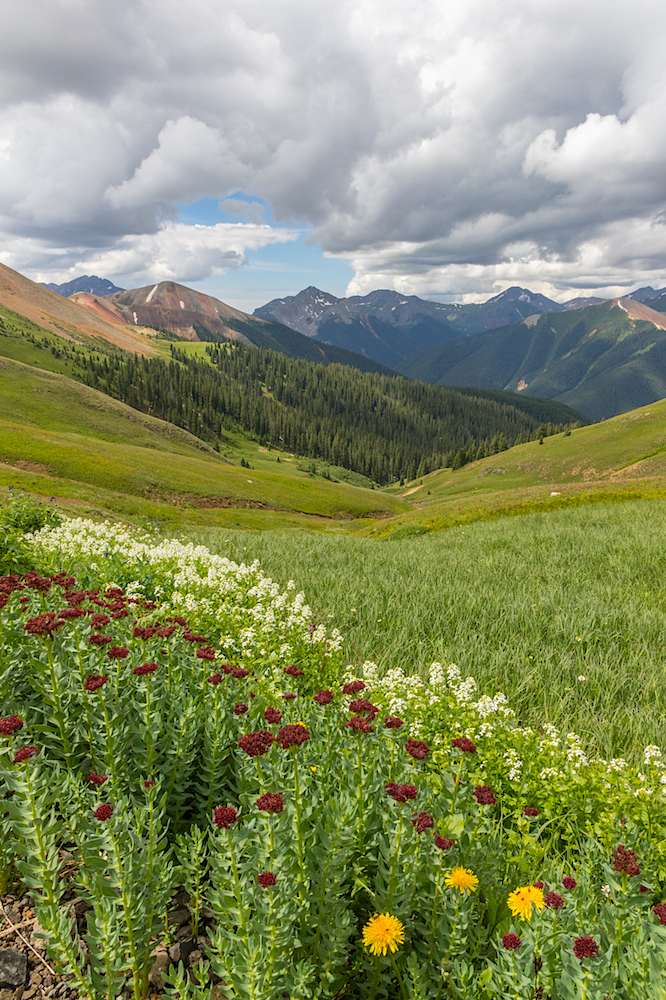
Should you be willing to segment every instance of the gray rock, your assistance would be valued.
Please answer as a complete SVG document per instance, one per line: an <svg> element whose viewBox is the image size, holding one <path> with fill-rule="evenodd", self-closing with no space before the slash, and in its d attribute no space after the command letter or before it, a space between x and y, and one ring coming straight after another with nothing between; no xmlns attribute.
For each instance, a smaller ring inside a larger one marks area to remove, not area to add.
<svg viewBox="0 0 666 1000"><path fill-rule="evenodd" d="M12 948L0 948L0 986L5 987L14 987L25 984L27 976L27 960L25 954Z"/></svg>
<svg viewBox="0 0 666 1000"><path fill-rule="evenodd" d="M165 985L162 976L162 972L169 968L171 961L168 952L163 952L156 956L155 961L149 972L149 981L159 993L163 990Z"/></svg>

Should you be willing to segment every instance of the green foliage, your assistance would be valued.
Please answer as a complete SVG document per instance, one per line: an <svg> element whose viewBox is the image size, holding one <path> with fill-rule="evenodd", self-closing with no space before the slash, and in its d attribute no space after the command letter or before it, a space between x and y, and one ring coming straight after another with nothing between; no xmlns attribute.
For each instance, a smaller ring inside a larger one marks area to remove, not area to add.
<svg viewBox="0 0 666 1000"><path fill-rule="evenodd" d="M9 574L26 571L32 567L31 556L21 536L27 533L37 531L44 527L57 526L62 520L62 516L55 506L33 498L22 489L17 490L10 486L9 498L0 508L0 574Z"/></svg>

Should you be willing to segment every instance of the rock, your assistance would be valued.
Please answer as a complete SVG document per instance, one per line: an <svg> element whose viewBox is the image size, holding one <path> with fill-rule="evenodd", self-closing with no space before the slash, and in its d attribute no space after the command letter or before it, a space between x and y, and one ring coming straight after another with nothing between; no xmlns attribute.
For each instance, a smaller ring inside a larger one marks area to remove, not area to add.
<svg viewBox="0 0 666 1000"><path fill-rule="evenodd" d="M25 984L27 977L27 960L24 953L12 948L0 948L0 986L5 987L14 987Z"/></svg>
<svg viewBox="0 0 666 1000"><path fill-rule="evenodd" d="M167 918L169 927L179 927L189 922L190 920L190 914L188 908L180 908L182 909L173 910L168 913Z"/></svg>
<svg viewBox="0 0 666 1000"><path fill-rule="evenodd" d="M36 994L37 990L36 985L30 985L28 989L23 993L23 1000L30 1000Z"/></svg>
<svg viewBox="0 0 666 1000"><path fill-rule="evenodd" d="M189 924L187 924L180 927L176 933L176 942L182 942L188 940L192 938L191 928Z"/></svg>
<svg viewBox="0 0 666 1000"><path fill-rule="evenodd" d="M169 948L169 956L176 966L179 961L186 963L189 956L195 949L195 944L191 937L190 938L176 943Z"/></svg>
<svg viewBox="0 0 666 1000"><path fill-rule="evenodd" d="M194 950L190 953L188 962L190 969L197 967L201 961L202 957L200 950Z"/></svg>
<svg viewBox="0 0 666 1000"><path fill-rule="evenodd" d="M168 952L164 952L156 956L155 961L149 973L149 981L159 993L163 991L165 985L162 976L162 972L169 968L171 961Z"/></svg>

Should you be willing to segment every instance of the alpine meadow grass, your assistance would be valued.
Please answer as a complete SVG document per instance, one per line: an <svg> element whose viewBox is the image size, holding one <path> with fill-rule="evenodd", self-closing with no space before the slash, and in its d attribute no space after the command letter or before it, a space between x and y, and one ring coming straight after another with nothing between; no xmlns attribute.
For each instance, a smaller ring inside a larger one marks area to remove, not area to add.
<svg viewBox="0 0 666 1000"><path fill-rule="evenodd" d="M320 620L332 620L342 632L347 663L375 662L383 670L400 665L406 672L424 673L431 661L457 662L462 672L474 675L481 690L505 692L524 725L548 722L578 732L591 750L606 757L638 755L648 742L666 746L666 571L666 501L652 500L593 506L475 524L430 535L392 540L276 532L200 531L188 536L237 561L259 559L264 571L279 583L294 578Z"/></svg>

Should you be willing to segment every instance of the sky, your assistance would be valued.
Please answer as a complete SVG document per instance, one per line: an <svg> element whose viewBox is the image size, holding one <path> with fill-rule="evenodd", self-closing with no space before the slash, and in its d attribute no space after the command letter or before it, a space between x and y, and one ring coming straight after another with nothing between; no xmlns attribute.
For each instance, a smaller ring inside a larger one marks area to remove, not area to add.
<svg viewBox="0 0 666 1000"><path fill-rule="evenodd" d="M82 274L96 274L128 288L170 279L204 290L246 311L312 284L340 296L387 288L441 301L481 301L515 284L563 301L578 295L616 296L642 285L666 286L666 8L649 0L415 0L187 0L12 0L5 5L0 40L0 261L38 281L64 282Z"/></svg>

